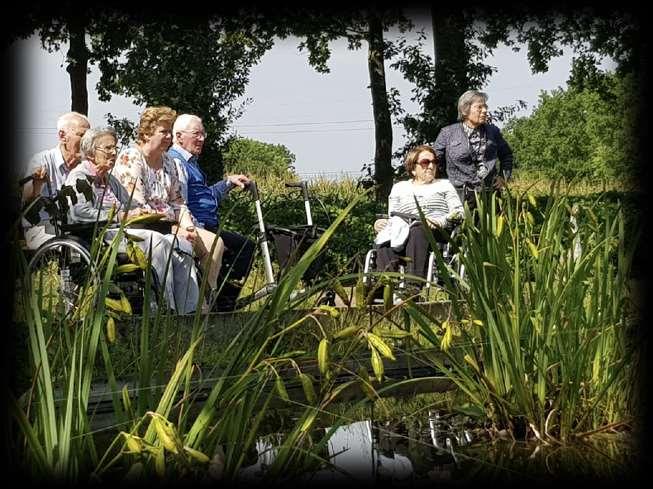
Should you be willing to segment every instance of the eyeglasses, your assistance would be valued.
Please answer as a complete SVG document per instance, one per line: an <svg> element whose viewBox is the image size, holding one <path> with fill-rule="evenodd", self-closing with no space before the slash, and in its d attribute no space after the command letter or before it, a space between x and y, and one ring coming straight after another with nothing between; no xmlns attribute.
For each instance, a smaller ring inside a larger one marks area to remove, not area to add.
<svg viewBox="0 0 653 489"><path fill-rule="evenodd" d="M117 152L117 146L113 145L113 146L96 147L95 149L105 153Z"/></svg>
<svg viewBox="0 0 653 489"><path fill-rule="evenodd" d="M206 137L206 133L205 131L201 131L193 130L195 131L185 130L180 131L183 132L191 134L192 136L197 138L202 137Z"/></svg>
<svg viewBox="0 0 653 489"><path fill-rule="evenodd" d="M421 166L427 167L431 164L436 164L436 160L434 159L423 159L417 162Z"/></svg>

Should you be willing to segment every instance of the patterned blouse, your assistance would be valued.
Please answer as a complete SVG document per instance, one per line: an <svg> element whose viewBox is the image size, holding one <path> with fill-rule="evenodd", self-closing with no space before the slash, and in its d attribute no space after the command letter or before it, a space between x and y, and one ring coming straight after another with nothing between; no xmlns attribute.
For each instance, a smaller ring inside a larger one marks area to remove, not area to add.
<svg viewBox="0 0 653 489"><path fill-rule="evenodd" d="M464 122L462 125L466 135L468 137L473 160L476 167L478 179L482 181L487 176L489 172L485 164L485 154L487 143L487 139L483 125L473 128L468 127Z"/></svg>
<svg viewBox="0 0 653 489"><path fill-rule="evenodd" d="M133 190L133 202L141 207L166 214L168 219L179 221L181 211L188 212L181 193L181 186L174 161L165 152L162 154L163 164L161 168L156 171L147 164L145 156L137 146L130 146L119 153L113 172L114 175L131 195Z"/></svg>

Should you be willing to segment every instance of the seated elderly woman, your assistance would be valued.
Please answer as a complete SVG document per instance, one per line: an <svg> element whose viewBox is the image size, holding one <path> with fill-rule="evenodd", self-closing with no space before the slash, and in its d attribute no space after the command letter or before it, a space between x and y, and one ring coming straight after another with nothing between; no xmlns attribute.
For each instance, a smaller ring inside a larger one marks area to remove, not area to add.
<svg viewBox="0 0 653 489"><path fill-rule="evenodd" d="M147 107L140 118L136 144L122 150L117 159L114 174L131 195L133 200L141 207L165 214L179 225L172 228L175 234L191 242L194 250L200 260L200 266L207 278L208 285L211 289L209 302L213 302L219 286L218 281L224 250L224 241L214 233L198 227L182 196L181 185L175 163L166 151L172 143L172 126L177 113L168 106Z"/></svg>
<svg viewBox="0 0 653 489"><path fill-rule="evenodd" d="M426 278L430 247L426 232L433 232L439 240L445 239L438 231L442 229L451 229L455 223L461 221L463 214L463 207L455 189L447 179L439 178L437 160L434 149L427 145L421 145L409 150L404 164L408 174L412 176L410 180L398 182L391 189L388 208L389 220L375 223L375 230L379 231L375 241L377 245L377 271L397 271L401 259L408 257L405 273ZM392 212L397 212L417 216L417 220L408 223L400 217L393 217ZM420 220L416 199L428 222L429 230L425 229Z"/></svg>
<svg viewBox="0 0 653 489"><path fill-rule="evenodd" d="M117 150L117 138L114 128L106 128L88 129L81 141L80 147L83 160L67 177L65 184L76 189L78 180L82 180L90 184L93 193L89 201L82 191L77 190L77 203L69 207L69 221L73 223L93 222L108 219L112 208L117 211L114 215L118 220L150 212L132 203L129 193L111 173L116 160ZM198 305L199 290L192 252L192 246L182 238L178 238L171 234L164 235L154 230L129 228L129 234L143 239L133 242L147 254L152 247L151 263L160 284L164 284L164 297L169 307L181 315L194 311ZM115 237L118 229L108 229L104 239L109 241ZM125 247L126 241L122 241L121 248Z"/></svg>

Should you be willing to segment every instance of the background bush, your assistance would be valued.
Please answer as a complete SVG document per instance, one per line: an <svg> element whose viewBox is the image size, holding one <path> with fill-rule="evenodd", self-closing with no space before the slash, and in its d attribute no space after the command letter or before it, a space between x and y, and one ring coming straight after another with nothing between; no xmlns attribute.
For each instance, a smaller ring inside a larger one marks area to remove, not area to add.
<svg viewBox="0 0 653 489"><path fill-rule="evenodd" d="M235 137L228 141L222 153L225 174L248 174L254 178L265 177L272 175L281 178L288 178L294 175L294 169L295 155L283 145L275 145L247 138Z"/></svg>
<svg viewBox="0 0 653 489"><path fill-rule="evenodd" d="M507 122L503 130L506 139L513 149L518 167L524 172L539 172L550 178L566 177L564 178L580 177L618 179L633 177L637 170L637 144L634 137L636 112L639 104L632 77L620 77L616 75L605 75L601 90L582 88L560 89L541 93L539 103L531 116L513 119Z"/></svg>

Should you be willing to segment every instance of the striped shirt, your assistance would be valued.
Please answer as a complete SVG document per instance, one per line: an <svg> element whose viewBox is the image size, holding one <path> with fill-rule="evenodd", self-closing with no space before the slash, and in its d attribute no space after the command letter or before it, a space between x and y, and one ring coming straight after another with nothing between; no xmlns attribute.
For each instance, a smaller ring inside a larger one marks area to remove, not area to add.
<svg viewBox="0 0 653 489"><path fill-rule="evenodd" d="M449 221L458 216L462 216L463 208L459 197L454 187L448 179L435 179L431 184L415 184L412 180L397 182L392 188L389 198L388 213L399 212L420 215L415 201L416 197L420 207L425 216L443 227L448 225Z"/></svg>

